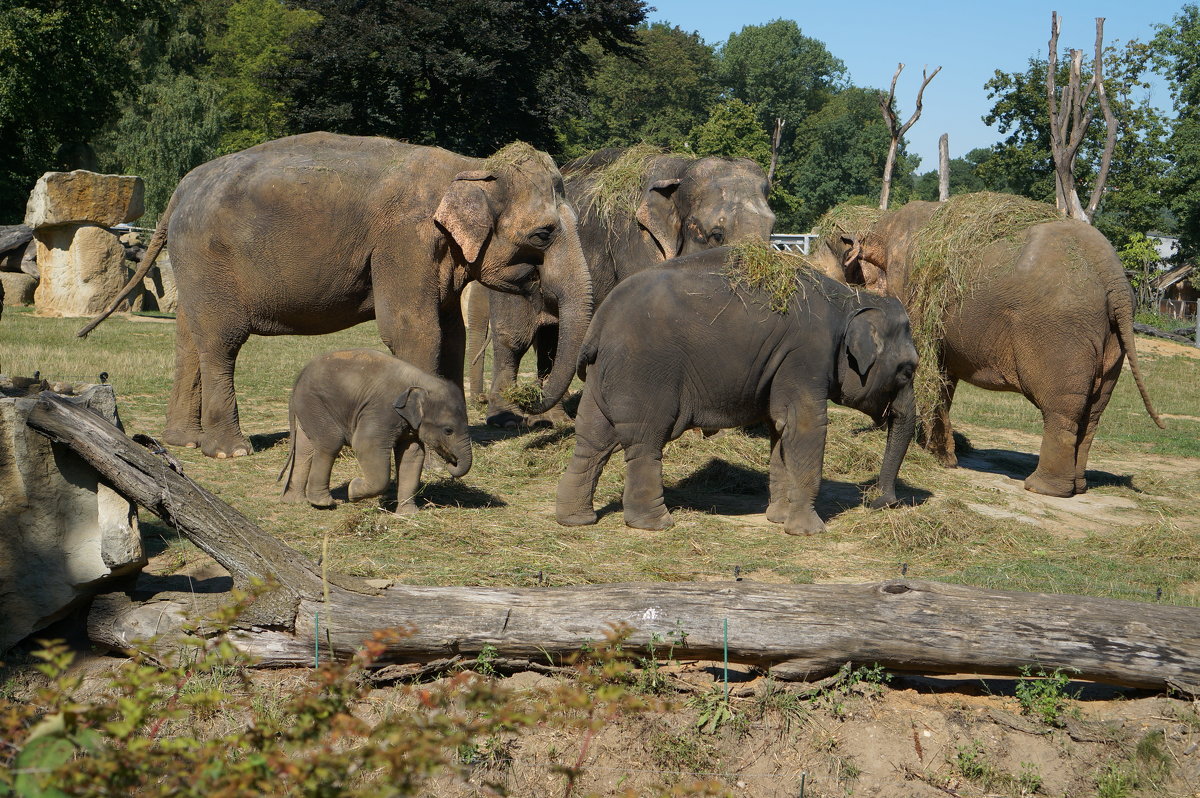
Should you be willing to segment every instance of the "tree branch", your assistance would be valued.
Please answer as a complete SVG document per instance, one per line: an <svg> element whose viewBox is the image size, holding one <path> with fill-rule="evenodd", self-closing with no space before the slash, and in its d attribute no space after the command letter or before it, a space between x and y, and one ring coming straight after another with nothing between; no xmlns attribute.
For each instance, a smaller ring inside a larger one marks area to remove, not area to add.
<svg viewBox="0 0 1200 798"><path fill-rule="evenodd" d="M1096 18L1095 62L1093 82L1096 87L1100 106L1106 123L1106 139L1100 167L1086 211L1089 222L1093 219L1102 197L1115 147L1117 132L1117 122L1109 103L1102 76L1103 62L1103 30L1105 18Z"/></svg>

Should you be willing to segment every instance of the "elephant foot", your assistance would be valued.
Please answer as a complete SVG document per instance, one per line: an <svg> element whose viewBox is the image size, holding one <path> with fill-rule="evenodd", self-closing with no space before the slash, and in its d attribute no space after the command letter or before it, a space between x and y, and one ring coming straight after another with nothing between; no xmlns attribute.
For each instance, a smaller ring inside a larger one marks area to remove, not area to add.
<svg viewBox="0 0 1200 798"><path fill-rule="evenodd" d="M386 490L386 486L374 491L367 481L361 477L356 477L349 483L348 490L348 501L355 501L380 495Z"/></svg>
<svg viewBox="0 0 1200 798"><path fill-rule="evenodd" d="M949 451L942 451L934 450L932 453L939 464L946 468L956 468L958 464L957 456L953 450Z"/></svg>
<svg viewBox="0 0 1200 798"><path fill-rule="evenodd" d="M793 508L783 526L786 534L798 536L808 536L821 534L826 531L826 525L812 508L800 509Z"/></svg>
<svg viewBox="0 0 1200 798"><path fill-rule="evenodd" d="M1025 489L1035 493L1055 497L1072 497L1075 493L1075 479L1058 479L1044 476L1040 471L1036 471L1025 480L1024 485Z"/></svg>
<svg viewBox="0 0 1200 798"><path fill-rule="evenodd" d="M777 501L769 503L766 512L766 518L770 523L782 524L786 522L789 512L789 503L785 501Z"/></svg>
<svg viewBox="0 0 1200 798"><path fill-rule="evenodd" d="M201 430L193 429L167 428L162 435L162 442L168 445L180 447L195 448L199 446L202 436Z"/></svg>
<svg viewBox="0 0 1200 798"><path fill-rule="evenodd" d="M558 524L565 526L579 526L592 525L597 523L598 517L594 510L589 510L570 513L556 512L556 520Z"/></svg>
<svg viewBox="0 0 1200 798"><path fill-rule="evenodd" d="M871 510L876 510L897 507L901 502L894 493L889 495L882 495L871 502L869 506Z"/></svg>
<svg viewBox="0 0 1200 798"><path fill-rule="evenodd" d="M302 503L307 500L303 493L300 490L288 487L281 494L280 500L285 503Z"/></svg>
<svg viewBox="0 0 1200 798"><path fill-rule="evenodd" d="M419 507L410 499L402 502L398 502L393 514L399 516L413 515L419 512Z"/></svg>
<svg viewBox="0 0 1200 798"><path fill-rule="evenodd" d="M624 521L626 525L632 528L655 531L668 529L674 525L674 521L670 513L665 508L657 513L634 514L628 511L624 512Z"/></svg>
<svg viewBox="0 0 1200 798"><path fill-rule="evenodd" d="M486 423L490 426L513 429L521 427L528 426L528 418L511 410L502 410L487 416Z"/></svg>
<svg viewBox="0 0 1200 798"><path fill-rule="evenodd" d="M308 503L315 508L322 509L329 509L334 507L336 503L330 493L327 491L323 494L312 493L307 496Z"/></svg>
<svg viewBox="0 0 1200 798"><path fill-rule="evenodd" d="M239 434L227 435L205 434L202 439L200 448L205 455L217 459L225 459L233 457L246 456L252 454L254 450L248 439Z"/></svg>

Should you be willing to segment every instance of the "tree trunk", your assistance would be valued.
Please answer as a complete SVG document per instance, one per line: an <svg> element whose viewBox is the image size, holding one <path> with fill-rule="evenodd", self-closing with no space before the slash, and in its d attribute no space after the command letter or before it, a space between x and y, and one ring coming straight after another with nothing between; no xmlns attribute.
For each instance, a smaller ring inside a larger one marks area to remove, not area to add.
<svg viewBox="0 0 1200 798"><path fill-rule="evenodd" d="M233 642L265 666L304 666L329 656L348 658L375 629L407 627L413 632L388 642L381 663L428 662L458 656L473 657L488 645L508 659L555 661L603 638L614 623L632 627L627 649L674 643L675 658L721 659L772 669L781 679L827 675L848 661L921 672L1017 673L1024 665L1070 669L1080 677L1123 685L1200 691L1200 609L1063 595L1030 594L908 580L856 585L782 585L747 582L619 584L542 589L394 586L377 591L359 580L325 574L182 474L176 463L151 453L97 417L45 392L27 423L72 448L104 475L118 491L165 519L230 571L236 584L263 577L279 584L231 634ZM152 593L103 595L95 603L88 630L95 642L123 649L141 649L161 659L169 658L182 623L222 597L212 594Z"/></svg>
<svg viewBox="0 0 1200 798"><path fill-rule="evenodd" d="M948 134L944 133L939 139L939 202L944 202L948 200L950 195L950 184Z"/></svg>

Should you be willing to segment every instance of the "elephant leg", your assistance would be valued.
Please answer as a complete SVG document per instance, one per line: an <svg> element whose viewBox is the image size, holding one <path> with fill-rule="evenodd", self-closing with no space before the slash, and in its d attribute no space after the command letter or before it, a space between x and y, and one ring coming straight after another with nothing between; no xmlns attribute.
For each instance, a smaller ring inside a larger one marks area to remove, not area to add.
<svg viewBox="0 0 1200 798"><path fill-rule="evenodd" d="M452 307L442 310L439 315L441 334L438 369L437 373L454 383L462 390L464 382L464 365L466 349L466 332L459 303L455 302Z"/></svg>
<svg viewBox="0 0 1200 798"><path fill-rule="evenodd" d="M175 370L163 439L165 443L175 446L198 447L201 441L201 375L199 359L194 340L186 318L186 312L180 307L176 317L175 352Z"/></svg>
<svg viewBox="0 0 1200 798"><path fill-rule="evenodd" d="M252 454L253 448L240 428L234 381L234 369L238 352L249 336L246 330L216 330L206 338L207 347L202 346L198 329L200 323L193 321L191 325L199 353L201 384L201 449L205 455L220 459Z"/></svg>
<svg viewBox="0 0 1200 798"><path fill-rule="evenodd" d="M397 468L397 503L396 514L409 514L417 512L418 508L415 502L415 497L418 491L425 458L425 449L418 440L397 442L395 449Z"/></svg>
<svg viewBox="0 0 1200 798"><path fill-rule="evenodd" d="M333 507L335 503L330 491L330 481L332 470L338 451L333 451L317 446L312 446L309 470L305 486L305 494L310 504L315 507L322 508Z"/></svg>
<svg viewBox="0 0 1200 798"><path fill-rule="evenodd" d="M1051 404L1042 405L1043 425L1043 434L1037 468L1023 483L1026 489L1039 494L1060 497L1071 497L1075 492L1077 446L1086 429L1085 405L1086 397L1081 393L1068 394L1057 396Z"/></svg>
<svg viewBox="0 0 1200 798"><path fill-rule="evenodd" d="M670 528L675 523L665 505L662 476L662 446L651 443L638 443L626 448L626 475L623 496L624 521L626 525L637 529L658 530Z"/></svg>
<svg viewBox="0 0 1200 798"><path fill-rule="evenodd" d="M1108 404L1120 373L1124 357L1122 352L1118 349L1116 357L1106 364L1105 371L1096 385L1088 411L1086 425L1082 431L1076 452L1074 485L1075 495L1087 492L1086 468L1091 446L1102 414Z"/></svg>
<svg viewBox="0 0 1200 798"><path fill-rule="evenodd" d="M597 517L593 507L594 494L601 472L612 454L619 446L615 428L601 412L589 390L585 388L576 419L576 441L572 458L558 484L556 499L556 518L559 524L570 526L596 524Z"/></svg>
<svg viewBox="0 0 1200 798"><path fill-rule="evenodd" d="M822 533L827 528L815 510L815 501L819 492L827 430L827 417L825 407L811 402L796 402L787 407L777 449L788 481L788 504L784 532L793 535L810 535Z"/></svg>
<svg viewBox="0 0 1200 798"><path fill-rule="evenodd" d="M769 422L770 445L769 486L769 501L766 513L767 520L773 523L784 523L787 519L789 507L786 470L782 460L780 444L781 437L773 422Z"/></svg>
<svg viewBox="0 0 1200 798"><path fill-rule="evenodd" d="M926 437L926 447L943 466L950 468L958 466L950 414L950 410L958 380L943 369L941 373L941 389L935 405L932 409L932 421Z"/></svg>
<svg viewBox="0 0 1200 798"><path fill-rule="evenodd" d="M314 448L311 440L297 423L292 433L290 460L288 468L290 473L285 472L286 479L282 494L282 501L299 503L306 500L306 491L312 465Z"/></svg>
<svg viewBox="0 0 1200 798"><path fill-rule="evenodd" d="M477 400L484 396L486 389L484 383L485 351L489 340L489 328L490 322L488 289L481 284L473 282L467 285L465 308L467 323L468 342L467 347L467 366L470 397Z"/></svg>
<svg viewBox="0 0 1200 798"><path fill-rule="evenodd" d="M505 427L518 427L527 423L527 418L513 405L501 397L502 392L516 382L519 363L531 345L531 337L513 335L506 331L493 330L493 381L489 404L487 423L492 426Z"/></svg>
<svg viewBox="0 0 1200 798"><path fill-rule="evenodd" d="M348 500L354 501L384 494L390 480L391 471L392 448L390 439L385 445L380 445L379 436L356 430L351 443L363 474L352 479L348 487Z"/></svg>

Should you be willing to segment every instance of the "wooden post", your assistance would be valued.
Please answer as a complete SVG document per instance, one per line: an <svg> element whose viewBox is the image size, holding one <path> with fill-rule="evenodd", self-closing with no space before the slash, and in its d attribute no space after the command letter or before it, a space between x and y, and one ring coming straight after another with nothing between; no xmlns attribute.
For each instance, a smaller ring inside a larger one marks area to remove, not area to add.
<svg viewBox="0 0 1200 798"><path fill-rule="evenodd" d="M948 142L948 133L943 133L939 140L939 202L945 202L950 197L949 149Z"/></svg>

